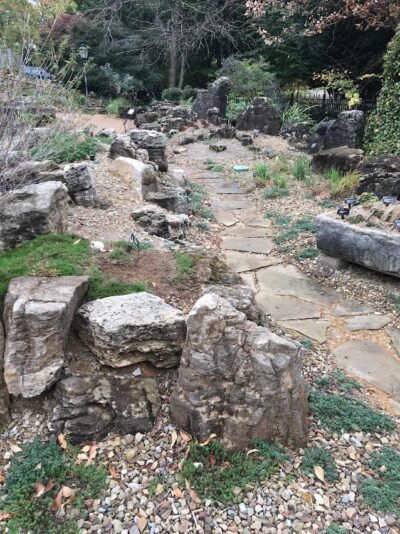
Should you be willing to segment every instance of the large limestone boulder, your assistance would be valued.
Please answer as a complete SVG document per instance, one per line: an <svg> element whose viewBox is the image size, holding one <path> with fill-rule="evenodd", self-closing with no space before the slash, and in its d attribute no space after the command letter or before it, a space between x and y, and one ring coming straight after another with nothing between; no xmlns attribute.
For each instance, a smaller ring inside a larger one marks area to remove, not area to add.
<svg viewBox="0 0 400 534"><path fill-rule="evenodd" d="M37 235L49 233L64 233L67 229L67 215L68 197L67 190L64 185L58 182L45 182L38 184L33 184L14 191L0 199L0 252L13 248Z"/></svg>
<svg viewBox="0 0 400 534"><path fill-rule="evenodd" d="M278 135L281 127L281 112L273 105L268 97L256 97L243 113L239 114L236 124L238 130L252 130L257 129L269 135Z"/></svg>
<svg viewBox="0 0 400 534"><path fill-rule="evenodd" d="M368 268L394 276L400 277L400 234L390 233L376 229L358 226L336 218L327 214L322 214L317 216L315 220L316 228L316 237L317 247L323 252L331 256L340 258L350 262L362 265Z"/></svg>
<svg viewBox="0 0 400 534"><path fill-rule="evenodd" d="M11 395L21 395L25 398L35 397L48 389L59 379L64 363L64 348L66 339L73 317L87 290L89 278L85 276L65 276L61 277L21 277L11 280L5 300L4 318L6 335L4 366L5 381Z"/></svg>
<svg viewBox="0 0 400 534"><path fill-rule="evenodd" d="M166 153L166 138L162 133L155 131L141 129L139 130L132 130L129 135L132 141L136 144L139 149L144 149L148 151L149 160L155 162L161 172L166 172L168 169L168 163Z"/></svg>
<svg viewBox="0 0 400 534"><path fill-rule="evenodd" d="M211 84L209 88L198 91L197 96L192 108L193 113L197 114L197 118L207 120L209 117L208 111L212 109L216 108L217 112L220 117L225 117L228 101L228 97L231 87L231 83L228 77L221 77Z"/></svg>
<svg viewBox="0 0 400 534"><path fill-rule="evenodd" d="M237 310L225 298L213 293L209 293L200 298L188 316L187 327L187 338L179 371L179 379L171 400L171 413L177 424L189 432L200 441L205 440L211 433L215 433L229 449L245 449L256 438L303 445L307 438L307 390L306 383L301 374L302 350L299 344L277 336L267 329L247 320L245 314Z"/></svg>
<svg viewBox="0 0 400 534"><path fill-rule="evenodd" d="M322 172L334 168L344 173L352 171L358 168L363 159L363 151L360 149L350 148L346 146L340 146L340 147L324 150L314 154L312 161L312 167L315 172Z"/></svg>
<svg viewBox="0 0 400 534"><path fill-rule="evenodd" d="M97 357L102 364L118 368L146 361L152 363L155 367L168 368L178 365L185 338L186 330L185 318L182 312L174 308L158 297L146 292L138 293L101 299L83 305L78 311L75 323L80 338Z"/></svg>
<svg viewBox="0 0 400 534"><path fill-rule="evenodd" d="M117 134L113 142L110 147L109 154L110 159L116 159L117 157L136 158L136 147L135 143L131 139L129 135Z"/></svg>
<svg viewBox="0 0 400 534"><path fill-rule="evenodd" d="M380 198L384 196L396 196L400 199L400 156L377 156L371 157L364 161L360 167L360 172L362 175L357 193L370 192L374 193Z"/></svg>
<svg viewBox="0 0 400 534"><path fill-rule="evenodd" d="M64 433L69 441L73 443L79 443L85 440L98 440L104 438L109 431L114 430L123 434L150 431L161 407L161 403L156 382L152 378L119 377L108 372L100 373L92 375L70 376L60 381L56 386L54 395L56 403L50 418L50 427L56 434Z"/></svg>
<svg viewBox="0 0 400 534"><path fill-rule="evenodd" d="M171 214L164 211L156 206L143 206L145 207L139 208L132 213L132 219L147 232L151 235L153 235L167 239L182 239L186 238L186 234L189 227L189 216L182 214Z"/></svg>
<svg viewBox="0 0 400 534"><path fill-rule="evenodd" d="M335 148L341 146L347 146L350 148L361 148L364 134L365 122L365 116L363 111L357 110L353 110L349 111L345 111L340 113L337 119L333 121L329 128L327 129L324 141L324 146L326 149Z"/></svg>
<svg viewBox="0 0 400 534"><path fill-rule="evenodd" d="M4 428L10 421L10 407L9 394L5 383L4 376L4 360L5 338L3 325L0 320L0 429Z"/></svg>
<svg viewBox="0 0 400 534"><path fill-rule="evenodd" d="M64 177L68 192L71 197L76 204L86 207L92 207L96 205L97 201L97 195L96 190L92 183L89 167L85 164L77 163L79 164L70 164L65 167L64 172Z"/></svg>
<svg viewBox="0 0 400 534"><path fill-rule="evenodd" d="M124 157L117 157L110 168L110 172L119 177L137 193L139 200L143 200L144 196L149 192L153 192L157 191L157 178L155 170L151 165L135 159Z"/></svg>

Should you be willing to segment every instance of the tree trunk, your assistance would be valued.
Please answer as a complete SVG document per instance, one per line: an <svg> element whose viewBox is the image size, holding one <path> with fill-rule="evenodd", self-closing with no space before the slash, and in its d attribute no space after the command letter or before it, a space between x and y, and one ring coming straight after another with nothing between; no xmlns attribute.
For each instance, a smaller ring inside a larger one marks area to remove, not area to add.
<svg viewBox="0 0 400 534"><path fill-rule="evenodd" d="M186 57L185 53L182 53L181 57L180 74L179 83L178 87L181 89L183 88L185 72L186 68Z"/></svg>

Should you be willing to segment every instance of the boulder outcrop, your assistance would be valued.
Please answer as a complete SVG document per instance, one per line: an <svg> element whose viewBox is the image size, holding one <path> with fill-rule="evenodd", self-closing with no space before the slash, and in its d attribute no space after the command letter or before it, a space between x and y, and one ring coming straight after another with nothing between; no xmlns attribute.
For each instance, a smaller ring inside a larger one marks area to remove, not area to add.
<svg viewBox="0 0 400 534"><path fill-rule="evenodd" d="M132 218L147 232L151 235L153 235L167 239L185 239L187 231L189 227L189 216L182 214L178 214L178 215L166 213L161 208L150 206L143 206L145 207L139 208L132 213Z"/></svg>
<svg viewBox="0 0 400 534"><path fill-rule="evenodd" d="M140 129L142 130L132 130L130 133L131 140L136 144L138 148L147 150L149 156L149 160L155 162L161 172L166 172L168 169L168 163L166 153L166 137L161 133L154 131L146 130Z"/></svg>
<svg viewBox="0 0 400 534"><path fill-rule="evenodd" d="M171 413L177 424L189 432L200 441L206 440L213 432L229 449L244 449L256 438L302 445L307 441L307 424L308 412L306 383L301 374L302 349L299 344L280 337L248 320L244 314L233 307L227 300L216 294L210 292L199 299L188 316L187 327L188 331L180 368L178 382L171 399Z"/></svg>
<svg viewBox="0 0 400 534"><path fill-rule="evenodd" d="M96 190L93 185L88 166L85 164L68 164L64 170L64 179L68 192L75 204L87 207L92 207L96 205L97 201L97 195Z"/></svg>
<svg viewBox="0 0 400 534"><path fill-rule="evenodd" d="M322 172L334 168L344 173L352 171L358 168L363 159L363 151L360 149L351 148L344 146L340 146L340 147L324 150L314 154L312 160L312 167L315 172Z"/></svg>
<svg viewBox="0 0 400 534"><path fill-rule="evenodd" d="M392 156L377 156L371 157L364 161L360 167L360 172L362 175L357 193L370 192L374 193L380 198L384 196L397 196L400 200L400 156Z"/></svg>
<svg viewBox="0 0 400 534"><path fill-rule="evenodd" d="M137 193L139 200L143 200L144 196L148 193L157 191L157 175L152 165L139 160L125 157L117 157L110 168L110 172L119 177L132 189Z"/></svg>
<svg viewBox="0 0 400 534"><path fill-rule="evenodd" d="M268 97L256 97L243 113L239 114L237 118L236 125L238 130L258 130L269 135L278 135L281 127L281 112L273 105Z"/></svg>
<svg viewBox="0 0 400 534"><path fill-rule="evenodd" d="M206 89L199 90L195 101L192 108L192 111L197 114L197 118L207 120L210 116L208 112L214 108L217 108L217 114L221 117L225 117L228 100L228 95L231 88L231 83L228 77L223 77L218 79Z"/></svg>

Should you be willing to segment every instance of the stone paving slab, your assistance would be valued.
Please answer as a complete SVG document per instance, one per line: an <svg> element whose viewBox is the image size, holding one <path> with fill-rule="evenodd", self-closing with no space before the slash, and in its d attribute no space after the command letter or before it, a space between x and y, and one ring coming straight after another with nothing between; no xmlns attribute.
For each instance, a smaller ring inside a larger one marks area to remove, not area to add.
<svg viewBox="0 0 400 534"><path fill-rule="evenodd" d="M302 300L291 297L282 297L271 294L265 291L261 291L256 294L256 301L263 311L269 315L275 320L287 320L310 319L316 319L321 317L321 313L319 308L313 304Z"/></svg>
<svg viewBox="0 0 400 534"><path fill-rule="evenodd" d="M327 337L326 336L327 329L331 326L331 322L328 320L323 320L305 319L307 320L293 321L279 321L279 325L290 330L294 330L319 343L322 344L326 341Z"/></svg>
<svg viewBox="0 0 400 534"><path fill-rule="evenodd" d="M244 194L245 192L238 184L226 182L217 182L216 180L214 184L210 182L210 186L214 189L217 194L240 195Z"/></svg>
<svg viewBox="0 0 400 534"><path fill-rule="evenodd" d="M213 201L212 205L215 209L232 210L236 210L249 209L251 206L250 202L244 199L236 200L221 200Z"/></svg>
<svg viewBox="0 0 400 534"><path fill-rule="evenodd" d="M374 310L371 306L354 301L347 300L349 301L341 301L336 307L332 313L335 316L342 317L351 316L355 316L373 313Z"/></svg>
<svg viewBox="0 0 400 534"><path fill-rule="evenodd" d="M272 251L274 245L272 240L268 238L243 238L239 237L225 236L223 239L221 246L222 250L231 250L238 251L255 253L268 254Z"/></svg>
<svg viewBox="0 0 400 534"><path fill-rule="evenodd" d="M391 317L387 315L370 315L368 316L355 316L348 319L345 322L346 329L350 331L365 330L378 330L382 328L387 325L391 321Z"/></svg>
<svg viewBox="0 0 400 534"><path fill-rule="evenodd" d="M234 225L239 221L235 215L231 212L227 210L218 209L213 212L215 213L214 214L215 218L218 223L228 227Z"/></svg>
<svg viewBox="0 0 400 534"><path fill-rule="evenodd" d="M337 365L354 375L375 385L387 393L400 398L400 359L392 355L385 347L373 342L358 340L351 340L336 348L333 352Z"/></svg>
<svg viewBox="0 0 400 534"><path fill-rule="evenodd" d="M280 258L272 256L268 256L261 254L255 254L233 251L226 251L226 258L227 264L233 271L238 273L255 270L275 265L282 263L283 260Z"/></svg>
<svg viewBox="0 0 400 534"><path fill-rule="evenodd" d="M271 228L272 230L273 226L271 222L271 221L265 218L260 217L257 213L258 212L251 212L249 213L245 212L241 212L239 215L242 222L246 225L252 227Z"/></svg>
<svg viewBox="0 0 400 534"><path fill-rule="evenodd" d="M256 288L254 273L250 272L244 272L246 273L241 273L240 276L245 284L249 286L254 292L255 294L257 291L257 286Z"/></svg>
<svg viewBox="0 0 400 534"><path fill-rule="evenodd" d="M267 237L272 231L268 232L266 228L251 227L245 226L235 225L222 232L222 236L229 236L249 238L256 238Z"/></svg>
<svg viewBox="0 0 400 534"><path fill-rule="evenodd" d="M388 333L391 339L392 344L394 348L400 357L400 329L392 328L388 328Z"/></svg>
<svg viewBox="0 0 400 534"><path fill-rule="evenodd" d="M338 297L336 293L328 290L321 285L310 280L298 269L290 264L286 266L275 266L257 271L257 279L260 290L264 290L272 294L280 296L292 296L315 304L319 306L328 306L333 304L337 301Z"/></svg>

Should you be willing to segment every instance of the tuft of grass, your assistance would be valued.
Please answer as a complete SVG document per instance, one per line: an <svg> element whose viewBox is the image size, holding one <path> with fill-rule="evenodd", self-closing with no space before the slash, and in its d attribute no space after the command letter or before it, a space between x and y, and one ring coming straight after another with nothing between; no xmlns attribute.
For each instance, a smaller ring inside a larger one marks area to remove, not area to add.
<svg viewBox="0 0 400 534"><path fill-rule="evenodd" d="M378 201L379 199L374 193L368 192L363 192L358 198L358 202L359 204L368 206L373 204L373 203Z"/></svg>
<svg viewBox="0 0 400 534"><path fill-rule="evenodd" d="M194 265L195 267L194 261L190 256L182 252L178 251L174 253L177 265L178 277L189 277L193 275L194 271Z"/></svg>
<svg viewBox="0 0 400 534"><path fill-rule="evenodd" d="M331 380L330 380L329 376L325 375L317 377L316 376L315 382L318 386L323 387L325 387L331 384Z"/></svg>
<svg viewBox="0 0 400 534"><path fill-rule="evenodd" d="M338 479L339 475L336 466L335 462L331 454L328 450L319 448L306 448L304 456L302 462L303 469L305 473L310 474L314 474L314 470L315 466L321 467L324 471L325 477L329 482L333 482Z"/></svg>
<svg viewBox="0 0 400 534"><path fill-rule="evenodd" d="M258 440L251 445L258 450L257 454L247 455L243 452L229 453L219 441L213 441L204 447L196 442L192 444L188 457L184 462L181 474L183 481L187 480L201 498L209 498L216 501L225 502L240 502L241 498L236 495L235 488L245 489L254 486L262 480L269 478L278 471L279 463L286 461L287 457L280 448L268 443Z"/></svg>
<svg viewBox="0 0 400 534"><path fill-rule="evenodd" d="M390 432L395 429L396 425L392 418L382 413L375 411L363 402L349 397L344 397L334 394L325 394L313 389L309 396L309 403L311 412L315 418L320 421L322 425L334 432L351 432L355 431L370 432L375 432L379 430Z"/></svg>
<svg viewBox="0 0 400 534"><path fill-rule="evenodd" d="M210 170L214 172L223 172L224 170L224 165L222 164L216 164L212 166Z"/></svg>
<svg viewBox="0 0 400 534"><path fill-rule="evenodd" d="M99 134L95 136L96 140L97 140L102 143L111 145L114 141L114 139L113 138L106 135L100 134Z"/></svg>
<svg viewBox="0 0 400 534"><path fill-rule="evenodd" d="M109 101L106 108L108 114L119 116L119 112L121 107L128 105L129 105L128 101L122 97L118 97L114 99Z"/></svg>
<svg viewBox="0 0 400 534"><path fill-rule="evenodd" d="M274 237L274 242L279 245L292 240L296 239L300 234L307 233L315 233L315 225L313 220L308 217L304 217L304 218L296 220L286 231Z"/></svg>
<svg viewBox="0 0 400 534"><path fill-rule="evenodd" d="M299 261L303 261L309 259L313 259L317 257L319 253L318 249L314 248L307 248L295 255L295 259Z"/></svg>
<svg viewBox="0 0 400 534"><path fill-rule="evenodd" d="M300 156L293 162L291 170L293 175L296 180L304 182L309 181L311 177L312 172L311 171L311 159L307 156Z"/></svg>
<svg viewBox="0 0 400 534"><path fill-rule="evenodd" d="M392 513L400 518L400 509L399 505L400 499L400 451L390 447L386 447L374 452L371 456L370 466L375 472L376 478L365 481L362 486L361 491L364 498L364 502L370 507L382 512Z"/></svg>
<svg viewBox="0 0 400 534"><path fill-rule="evenodd" d="M11 457L11 465L7 473L3 490L3 499L2 510L6 513L10 513L13 517L6 523L10 533L29 532L35 534L57 534L61 532L68 534L79 534L79 530L74 520L66 518L65 514L56 513L51 510L52 505L59 490L64 486L70 487L76 492L72 502L76 508L81 508L86 499L94 499L100 496L106 485L107 471L103 466L98 467L93 463L87 467L84 463L76 464L77 454L81 451L70 447L64 451L59 447L54 437L48 442L44 442L37 438L31 443L25 446L22 452L16 453ZM50 482L54 484L52 488L40 497L36 497L36 482L45 486Z"/></svg>
<svg viewBox="0 0 400 534"><path fill-rule="evenodd" d="M47 160L51 160L59 164L85 160L95 157L96 153L101 149L97 139L86 132L82 133L78 132L62 131L48 139L39 143L31 149L30 155L33 159L38 161Z"/></svg>
<svg viewBox="0 0 400 534"><path fill-rule="evenodd" d="M317 203L321 206L327 209L330 209L335 208L335 204L333 203L329 200L321 200Z"/></svg>
<svg viewBox="0 0 400 534"><path fill-rule="evenodd" d="M322 176L326 179L332 184L337 184L340 180L342 176L342 175L339 170L333 167L329 169L327 169L323 172Z"/></svg>
<svg viewBox="0 0 400 534"><path fill-rule="evenodd" d="M127 283L116 279L104 277L99 270L94 270L91 274L89 285L88 293L87 295L89 300L95 300L108 297L142 292L147 291L147 282L137 281Z"/></svg>
<svg viewBox="0 0 400 534"><path fill-rule="evenodd" d="M254 172L256 185L258 185L262 187L270 180L271 174L270 168L268 164L263 162L259 162L255 164L254 168Z"/></svg>
<svg viewBox="0 0 400 534"><path fill-rule="evenodd" d="M359 185L361 175L356 172L351 172L342 177L338 182L332 182L331 187L331 193L333 197L344 197L354 195Z"/></svg>
<svg viewBox="0 0 400 534"><path fill-rule="evenodd" d="M208 233L210 231L210 227L208 223L201 221L200 221L196 223L197 228L198 228L204 232Z"/></svg>

